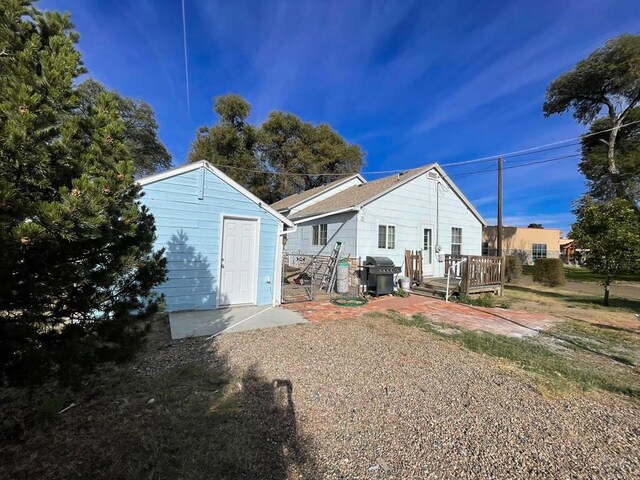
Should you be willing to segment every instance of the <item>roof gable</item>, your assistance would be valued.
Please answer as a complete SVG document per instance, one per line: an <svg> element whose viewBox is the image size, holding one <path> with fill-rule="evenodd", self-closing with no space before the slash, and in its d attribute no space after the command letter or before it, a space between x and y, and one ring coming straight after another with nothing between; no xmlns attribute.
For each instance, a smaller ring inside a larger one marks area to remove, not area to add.
<svg viewBox="0 0 640 480"><path fill-rule="evenodd" d="M344 190L326 199L296 213L289 218L294 220L306 217L329 213L337 211L342 211L346 209L356 209L363 205L365 205L394 189L410 181L422 173L427 171L432 165L413 169L403 173L385 177Z"/></svg>
<svg viewBox="0 0 640 480"><path fill-rule="evenodd" d="M236 190L280 221L288 226L293 227L293 222L282 215L271 207L265 202L261 200L221 171L206 161L201 161L192 163L136 180L142 186L143 186L192 171L201 168L205 169Z"/></svg>
<svg viewBox="0 0 640 480"><path fill-rule="evenodd" d="M436 170L442 179L455 193L482 224L486 226L486 221L436 162L425 166L406 171L402 174L397 174L382 178L357 186L349 188L298 212L290 216L292 221L300 220L310 217L324 216L348 210L357 210L407 183L412 181L431 170Z"/></svg>
<svg viewBox="0 0 640 480"><path fill-rule="evenodd" d="M281 212L291 210L298 206L315 198L354 179L358 179L362 183L366 183L366 180L359 174L354 174L314 188L286 197L272 204L271 207L276 210Z"/></svg>

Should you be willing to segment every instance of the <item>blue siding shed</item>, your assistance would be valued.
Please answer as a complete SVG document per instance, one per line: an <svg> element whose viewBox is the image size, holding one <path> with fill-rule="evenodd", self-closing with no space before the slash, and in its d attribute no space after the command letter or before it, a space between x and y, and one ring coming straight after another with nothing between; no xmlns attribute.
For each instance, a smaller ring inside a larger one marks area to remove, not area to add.
<svg viewBox="0 0 640 480"><path fill-rule="evenodd" d="M148 207L155 219L158 249L165 248L165 255L168 261L168 280L156 289L164 294L168 311L203 309L212 309L227 305L242 304L271 305L279 303L281 279L282 234L285 225L292 227L292 223L210 164L204 161L188 165L139 180L144 192L141 202Z"/></svg>

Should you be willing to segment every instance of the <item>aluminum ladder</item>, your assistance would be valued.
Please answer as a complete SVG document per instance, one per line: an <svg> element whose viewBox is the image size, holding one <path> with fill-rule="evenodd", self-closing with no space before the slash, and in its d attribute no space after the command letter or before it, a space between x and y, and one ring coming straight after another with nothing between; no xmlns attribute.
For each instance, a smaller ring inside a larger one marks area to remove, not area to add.
<svg viewBox="0 0 640 480"><path fill-rule="evenodd" d="M340 258L341 253L343 249L343 242L336 242L331 254L320 285L320 289L325 289L328 293L332 292L335 286L337 271L337 264Z"/></svg>

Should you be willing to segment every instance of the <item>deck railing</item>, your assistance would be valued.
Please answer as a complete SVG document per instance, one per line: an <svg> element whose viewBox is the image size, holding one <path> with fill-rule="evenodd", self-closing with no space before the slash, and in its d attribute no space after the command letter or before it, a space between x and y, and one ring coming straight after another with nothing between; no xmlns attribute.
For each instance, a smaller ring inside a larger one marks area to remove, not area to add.
<svg viewBox="0 0 640 480"><path fill-rule="evenodd" d="M451 265L454 265L453 272L457 277L461 278L460 287L460 293L470 293L474 288L492 285L500 285L501 294L504 286L505 263L503 257L471 256L452 255L448 254L445 257L445 271L447 271ZM459 262L466 257L466 261L454 266L455 262Z"/></svg>

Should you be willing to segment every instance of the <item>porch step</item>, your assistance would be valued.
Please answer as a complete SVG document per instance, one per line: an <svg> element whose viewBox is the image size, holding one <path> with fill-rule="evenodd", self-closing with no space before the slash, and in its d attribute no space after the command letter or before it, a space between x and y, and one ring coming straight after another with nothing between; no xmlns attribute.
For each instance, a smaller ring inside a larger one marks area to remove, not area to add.
<svg viewBox="0 0 640 480"><path fill-rule="evenodd" d="M416 295L435 298L445 298L445 289L439 290L433 289L418 285L419 286L413 286L410 291L412 295Z"/></svg>

